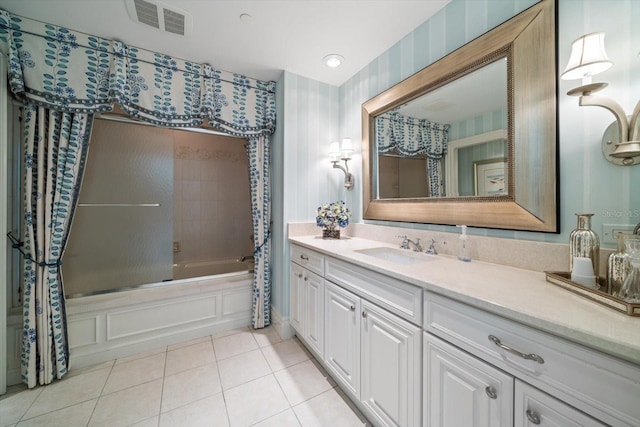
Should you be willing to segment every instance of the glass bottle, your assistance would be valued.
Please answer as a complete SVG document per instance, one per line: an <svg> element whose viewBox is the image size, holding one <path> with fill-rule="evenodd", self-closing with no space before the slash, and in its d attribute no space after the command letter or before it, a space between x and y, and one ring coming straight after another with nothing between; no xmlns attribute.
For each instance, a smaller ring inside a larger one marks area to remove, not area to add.
<svg viewBox="0 0 640 427"><path fill-rule="evenodd" d="M607 267L607 287L606 292L610 294L618 293L630 271L631 266L630 262L630 258L626 251L625 242L625 238L633 236L632 234L618 233L617 236L617 251L611 253L608 258Z"/></svg>
<svg viewBox="0 0 640 427"><path fill-rule="evenodd" d="M574 257L586 257L592 260L594 274L597 280L599 276L598 272L599 266L599 239L597 234L591 230L591 218L594 214L576 214L577 218L577 228L572 231L570 235L570 248L569 271L573 271L573 261Z"/></svg>
<svg viewBox="0 0 640 427"><path fill-rule="evenodd" d="M626 250L630 260L631 268L617 296L625 301L633 303L640 303L640 237L626 237L625 242Z"/></svg>

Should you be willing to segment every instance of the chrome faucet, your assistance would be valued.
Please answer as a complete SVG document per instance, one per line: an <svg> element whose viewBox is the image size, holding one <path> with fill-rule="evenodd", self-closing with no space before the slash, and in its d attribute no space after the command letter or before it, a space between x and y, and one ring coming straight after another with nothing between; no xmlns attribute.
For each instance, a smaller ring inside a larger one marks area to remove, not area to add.
<svg viewBox="0 0 640 427"><path fill-rule="evenodd" d="M400 248L403 249L409 249L409 240L406 235L402 236L397 236L395 237L403 239L402 243L400 244Z"/></svg>
<svg viewBox="0 0 640 427"><path fill-rule="evenodd" d="M438 253L435 247L435 244L438 243L443 244L441 245L446 245L446 241L438 242L434 241L436 240L432 238L431 240L430 238L429 246L425 252L428 254L433 255L437 255Z"/></svg>
<svg viewBox="0 0 640 427"><path fill-rule="evenodd" d="M410 239L405 235L403 236L396 236L396 237L404 239L403 240L399 248L408 250L412 245L413 247L415 252L422 252L423 248L420 244L420 238L416 238L416 240L414 241Z"/></svg>

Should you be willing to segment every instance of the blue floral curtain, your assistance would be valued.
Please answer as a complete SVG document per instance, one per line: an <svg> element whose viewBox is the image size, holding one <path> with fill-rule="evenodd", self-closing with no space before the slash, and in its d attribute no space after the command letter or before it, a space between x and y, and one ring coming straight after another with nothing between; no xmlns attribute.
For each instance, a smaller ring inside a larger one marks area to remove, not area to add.
<svg viewBox="0 0 640 427"><path fill-rule="evenodd" d="M25 189L24 210L25 222L23 239L25 251L23 297L23 331L21 364L23 381L31 388L38 384L47 384L56 378L61 378L67 373L69 360L63 285L60 267L79 193L90 137L92 116L82 113L59 112L30 104L24 104L24 170Z"/></svg>
<svg viewBox="0 0 640 427"><path fill-rule="evenodd" d="M269 135L261 135L249 138L247 146L247 152L249 159L249 171L250 191L252 203L252 219L255 247L253 254L254 258L253 301L253 307L252 324L254 328L261 328L270 325L270 292L271 288L270 269L270 227L271 223L270 212L271 201L270 196L270 145Z"/></svg>
<svg viewBox="0 0 640 427"><path fill-rule="evenodd" d="M442 176L442 160L447 151L447 145L449 125L431 122L425 119L419 119L401 115L395 110L376 117L375 122L375 135L378 154L394 152L402 156L412 157L419 155L426 155L426 173L429 186L430 196L435 197L444 195L444 184Z"/></svg>
<svg viewBox="0 0 640 427"><path fill-rule="evenodd" d="M228 134L247 138L251 184L256 262L254 282L254 327L262 327L270 324L269 223L270 219L269 136L275 130L275 82L263 82L240 75L215 69L207 64L200 64L137 48L124 43L77 32L66 28L16 16L0 9L0 50L9 60L9 84L13 95L27 105L37 105L53 112L86 114L86 128L90 130L93 113L111 111L117 103L131 116L160 126L181 127L199 126L205 123ZM57 285L57 300L41 300L44 304L62 302L60 313L64 317L62 288ZM28 361L28 384L32 384L33 369L41 369ZM30 346L23 347L23 360L31 360ZM64 375L67 361L63 367L54 369L56 376ZM47 139L55 139L55 129L50 129ZM34 326L25 318L25 328L30 330ZM78 186L83 175L74 175ZM41 283L37 269L35 283ZM57 360L57 349L51 357ZM64 330L64 322L61 318L59 323ZM66 339L59 345L66 347ZM37 133L36 141L43 136ZM57 334L51 334L53 341Z"/></svg>

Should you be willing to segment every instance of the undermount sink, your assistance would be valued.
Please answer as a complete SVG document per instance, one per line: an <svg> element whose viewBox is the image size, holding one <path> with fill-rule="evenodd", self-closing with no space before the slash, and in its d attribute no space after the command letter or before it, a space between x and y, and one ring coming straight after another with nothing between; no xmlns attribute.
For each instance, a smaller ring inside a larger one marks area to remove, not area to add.
<svg viewBox="0 0 640 427"><path fill-rule="evenodd" d="M372 248L356 250L353 252L355 252L392 262L399 264L418 264L434 260L435 257L420 253L418 253L407 250L388 247L376 247Z"/></svg>

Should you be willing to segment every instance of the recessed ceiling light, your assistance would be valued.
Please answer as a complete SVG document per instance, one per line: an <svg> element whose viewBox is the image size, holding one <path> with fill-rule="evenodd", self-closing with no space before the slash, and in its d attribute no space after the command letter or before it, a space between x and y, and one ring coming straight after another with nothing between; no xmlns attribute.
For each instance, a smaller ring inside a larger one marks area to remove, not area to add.
<svg viewBox="0 0 640 427"><path fill-rule="evenodd" d="M336 54L329 54L323 58L323 61L327 66L331 68L335 68L341 65L344 61L345 60L343 56Z"/></svg>

